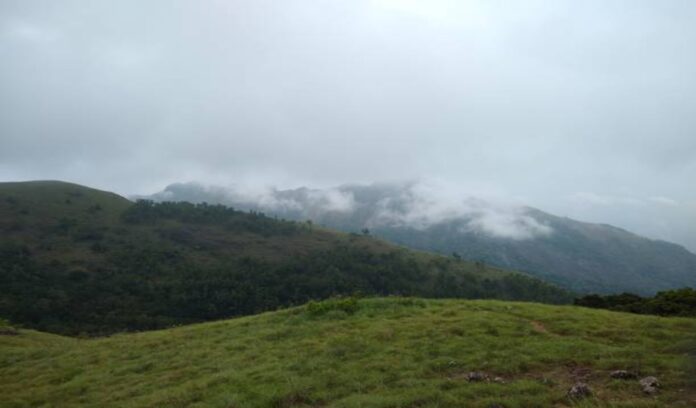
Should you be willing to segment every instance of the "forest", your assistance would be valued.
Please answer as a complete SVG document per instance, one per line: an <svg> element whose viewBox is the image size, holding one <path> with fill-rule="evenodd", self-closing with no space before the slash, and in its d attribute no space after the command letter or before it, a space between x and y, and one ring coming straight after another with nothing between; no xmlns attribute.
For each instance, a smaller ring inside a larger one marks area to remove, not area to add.
<svg viewBox="0 0 696 408"><path fill-rule="evenodd" d="M689 288L658 292L655 296L649 297L644 297L630 293L625 293L605 296L594 294L588 295L575 299L574 304L580 306L641 314L647 314L665 316L673 316L696 317L696 290Z"/></svg>
<svg viewBox="0 0 696 408"><path fill-rule="evenodd" d="M138 201L122 212L116 222L106 223L92 204L82 211L86 218L76 216L44 224L37 244L14 233L0 241L0 315L17 324L45 331L67 334L104 335L121 331L140 331L261 312L339 295L382 296L389 295L410 295L437 298L490 298L566 303L573 299L570 293L536 279L448 257L424 254L387 244L370 236L322 231L308 223L277 220L260 213L238 211L221 205ZM280 254L281 246L303 248L293 253ZM312 240L322 233L320 246ZM29 231L20 224L17 231ZM69 246L72 252L59 250ZM50 254L61 251L59 257Z"/></svg>

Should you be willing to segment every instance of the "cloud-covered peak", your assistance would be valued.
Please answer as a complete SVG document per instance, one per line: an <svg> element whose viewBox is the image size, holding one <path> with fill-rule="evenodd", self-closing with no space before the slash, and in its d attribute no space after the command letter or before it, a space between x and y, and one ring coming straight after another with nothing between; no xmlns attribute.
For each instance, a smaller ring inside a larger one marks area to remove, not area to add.
<svg viewBox="0 0 696 408"><path fill-rule="evenodd" d="M212 186L196 183L173 184L151 197L156 200L178 200L198 202L222 203L243 209L253 209L292 219L312 219L318 222L332 224L340 221L357 227L382 228L410 228L421 230L448 223L456 224L462 234L470 233L483 234L491 237L511 239L530 239L552 234L551 227L535 219L525 206L500 197L487 199L459 193L446 184L429 182L403 182L399 183L379 183L367 185L354 184L322 189L302 188L281 190L273 187L247 188L238 185L228 187Z"/></svg>
<svg viewBox="0 0 696 408"><path fill-rule="evenodd" d="M440 224L451 222L457 222L462 233L475 232L499 238L520 239L529 239L550 234L552 229L533 218L524 206L510 201L503 201L500 197L488 200L470 195L458 193L457 189L438 183L408 183L391 195L376 202L374 215L368 220L372 226L397 226L424 229Z"/></svg>

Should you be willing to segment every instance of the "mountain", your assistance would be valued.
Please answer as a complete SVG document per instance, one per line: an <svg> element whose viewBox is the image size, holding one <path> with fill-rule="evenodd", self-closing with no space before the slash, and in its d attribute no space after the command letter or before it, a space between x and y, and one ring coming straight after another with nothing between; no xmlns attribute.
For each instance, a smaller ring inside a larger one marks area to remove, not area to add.
<svg viewBox="0 0 696 408"><path fill-rule="evenodd" d="M393 297L389 298L332 300L258 315L142 333L121 334L106 338L76 339L22 329L0 328L0 407L50 406L139 407L523 407L689 407L696 403L694 334L696 330L696 319L643 316L573 307L496 301L429 300ZM582 401L571 401L565 394L578 381L586 382L594 395ZM656 395L644 395L637 379L644 376L656 376L661 384ZM630 370L640 376L635 379L611 379L611 370ZM468 381L469 372L481 372L482 381Z"/></svg>
<svg viewBox="0 0 696 408"><path fill-rule="evenodd" d="M612 293L625 291L648 295L659 291L687 286L696 287L696 255L676 244L646 238L606 224L592 224L552 215L530 207L492 203L473 198L454 197L416 183L359 185L349 185L328 189L312 189L306 188L249 192L239 189L208 187L195 183L172 184L163 191L152 196L156 200L184 200L196 202L224 203L242 209L255 209L286 218L298 220L310 219L319 224L345 231L359 231L366 227L374 235L404 246L448 255L455 253L466 259L476 260L500 267L516 269L578 292Z"/></svg>
<svg viewBox="0 0 696 408"><path fill-rule="evenodd" d="M389 295L415 295L433 297L495 298L564 303L572 300L571 293L525 275L441 256L405 249L370 236L335 232L309 223L278 220L256 212L241 212L219 205L176 203L133 202L115 194L68 183L47 181L43 182L0 183L0 316L22 325L56 333L77 334L106 334L126 330L147 330L258 312L342 294Z"/></svg>

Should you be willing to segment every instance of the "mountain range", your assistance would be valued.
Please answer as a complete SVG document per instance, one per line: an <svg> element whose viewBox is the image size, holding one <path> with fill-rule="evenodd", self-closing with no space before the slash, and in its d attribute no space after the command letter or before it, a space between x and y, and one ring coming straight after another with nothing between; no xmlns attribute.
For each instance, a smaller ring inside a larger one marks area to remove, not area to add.
<svg viewBox="0 0 696 408"><path fill-rule="evenodd" d="M456 197L432 190L418 183L389 183L365 185L351 185L322 189L301 188L284 190L272 189L255 190L209 186L196 183L178 183L167 186L163 191L146 197L158 201L180 201L222 203L239 209L261 211L277 217L294 220L310 220L324 226L348 232L368 231L372 234L403 246L455 256L505 268L520 270L577 292L615 293L624 291L648 295L663 290L696 285L696 255L679 245L659 240L653 240L607 224L593 224L553 215L531 207L486 201L472 197Z"/></svg>
<svg viewBox="0 0 696 408"><path fill-rule="evenodd" d="M492 298L568 304L573 298L572 293L523 274L396 246L373 236L341 233L304 222L277 220L259 213L234 210L221 205L174 203L133 202L116 194L63 182L44 181L40 182L0 183L0 317L25 326L55 333L101 335L120 331L145 330L256 313L338 295L404 295L458 298Z"/></svg>
<svg viewBox="0 0 696 408"><path fill-rule="evenodd" d="M45 181L0 184L0 406L258 406L281 407L318 406L595 406L620 403L626 406L690 406L694 400L694 320L681 317L642 316L571 306L508 301L521 300L545 303L570 303L575 294L527 274L494 267L489 259L464 260L465 252L441 256L396 245L376 236L390 231L429 233L434 243L452 233L515 242L547 240L564 231L562 225L529 209L469 200L459 212L439 202L435 209L411 192L379 199L374 207L365 206L365 197L387 189L373 186L329 191L302 189L265 196L264 208L284 206L298 220L286 220L251 209L241 210L217 204L127 199L116 194L65 182ZM346 233L324 228L317 221L333 219L345 229L361 226L361 231ZM693 292L671 293L693 306ZM660 304L678 314L680 305L665 298ZM612 299L587 295L588 307ZM364 224L351 224L357 213L366 218ZM624 239L625 231L613 229L618 234L605 239ZM645 389L644 378L660 385ZM464 300L460 298L491 298L499 300ZM311 212L315 222L302 218ZM582 385L587 392L574 393Z"/></svg>

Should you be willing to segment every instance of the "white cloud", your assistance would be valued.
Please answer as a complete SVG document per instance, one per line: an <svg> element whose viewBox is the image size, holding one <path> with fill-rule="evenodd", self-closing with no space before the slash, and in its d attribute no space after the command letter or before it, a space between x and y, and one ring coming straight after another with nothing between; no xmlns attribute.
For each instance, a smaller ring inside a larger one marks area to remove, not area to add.
<svg viewBox="0 0 696 408"><path fill-rule="evenodd" d="M514 239L530 239L551 234L552 228L537 221L527 213L527 208L508 197L503 197L499 193L491 194L485 199L480 196L474 196L446 183L438 182L406 183L396 196L387 197L378 202L378 211L370 221L373 226L386 225L406 226L418 229L424 229L437 224L466 219L466 231L473 230L495 237Z"/></svg>
<svg viewBox="0 0 696 408"><path fill-rule="evenodd" d="M656 204L664 206L675 207L680 205L679 202L671 198L663 196L652 196L645 198L623 195L600 194L592 192L575 192L567 198L576 204L594 206L644 206L652 204Z"/></svg>
<svg viewBox="0 0 696 408"><path fill-rule="evenodd" d="M667 197L659 196L653 196L648 198L648 200L654 203L655 203L668 206L678 206L679 204L677 201Z"/></svg>
<svg viewBox="0 0 696 408"><path fill-rule="evenodd" d="M550 235L553 231L551 227L541 223L532 217L526 214L522 208L502 210L495 208L489 208L475 216L469 224L483 232L495 237L514 239L531 239Z"/></svg>
<svg viewBox="0 0 696 408"><path fill-rule="evenodd" d="M696 53L690 52L688 39L696 38L696 1L634 1L574 0L507 2L479 0L231 1L134 1L0 0L0 179L59 178L125 194L147 194L172 182L194 180L225 185L234 182L253 186L244 192L275 207L298 208L295 198L277 198L253 184L328 186L405 179L436 178L449 181L454 189L498 203L468 186L474 181L493 186L546 211L597 222L610 223L651 236L670 238L696 249L694 212L686 205L696 199L692 186L696 167L696 144L693 108L696 104ZM459 214L463 197L427 196L407 218L417 225ZM350 197L314 197L318 208L350 209ZM492 215L478 226L510 224L504 216Z"/></svg>
<svg viewBox="0 0 696 408"><path fill-rule="evenodd" d="M355 201L352 193L348 192L344 192L334 188L335 189L317 190L311 190L307 192L307 197L310 207L319 209L323 211L340 212L349 212L353 210L355 206Z"/></svg>
<svg viewBox="0 0 696 408"><path fill-rule="evenodd" d="M627 196L614 195L593 193L594 192L577 192L569 196L570 200L584 205L603 206L613 206L617 205L624 206L640 206L646 204L645 200L639 198Z"/></svg>
<svg viewBox="0 0 696 408"><path fill-rule="evenodd" d="M54 30L24 21L16 19L4 24L4 33L5 37L17 41L36 44L49 44L59 40L59 34Z"/></svg>
<svg viewBox="0 0 696 408"><path fill-rule="evenodd" d="M448 27L463 27L481 29L488 27L491 23L491 16L487 14L483 3L477 1L457 0L431 0L427 1L413 0L374 0L371 2L373 7L387 13L398 13L403 15L407 18L414 18L422 20L432 25Z"/></svg>
<svg viewBox="0 0 696 408"><path fill-rule="evenodd" d="M275 187L267 186L253 186L238 184L229 187L209 186L203 187L208 193L215 197L219 197L219 202L245 203L256 206L266 211L297 212L305 213L307 217L327 212L349 212L354 209L355 203L352 193L333 188L327 189L301 189L297 195L289 196L284 194Z"/></svg>
<svg viewBox="0 0 696 408"><path fill-rule="evenodd" d="M576 201L580 203L594 205L609 205L613 202L610 198L598 194L587 192L578 192L571 195L570 198L571 200Z"/></svg>

